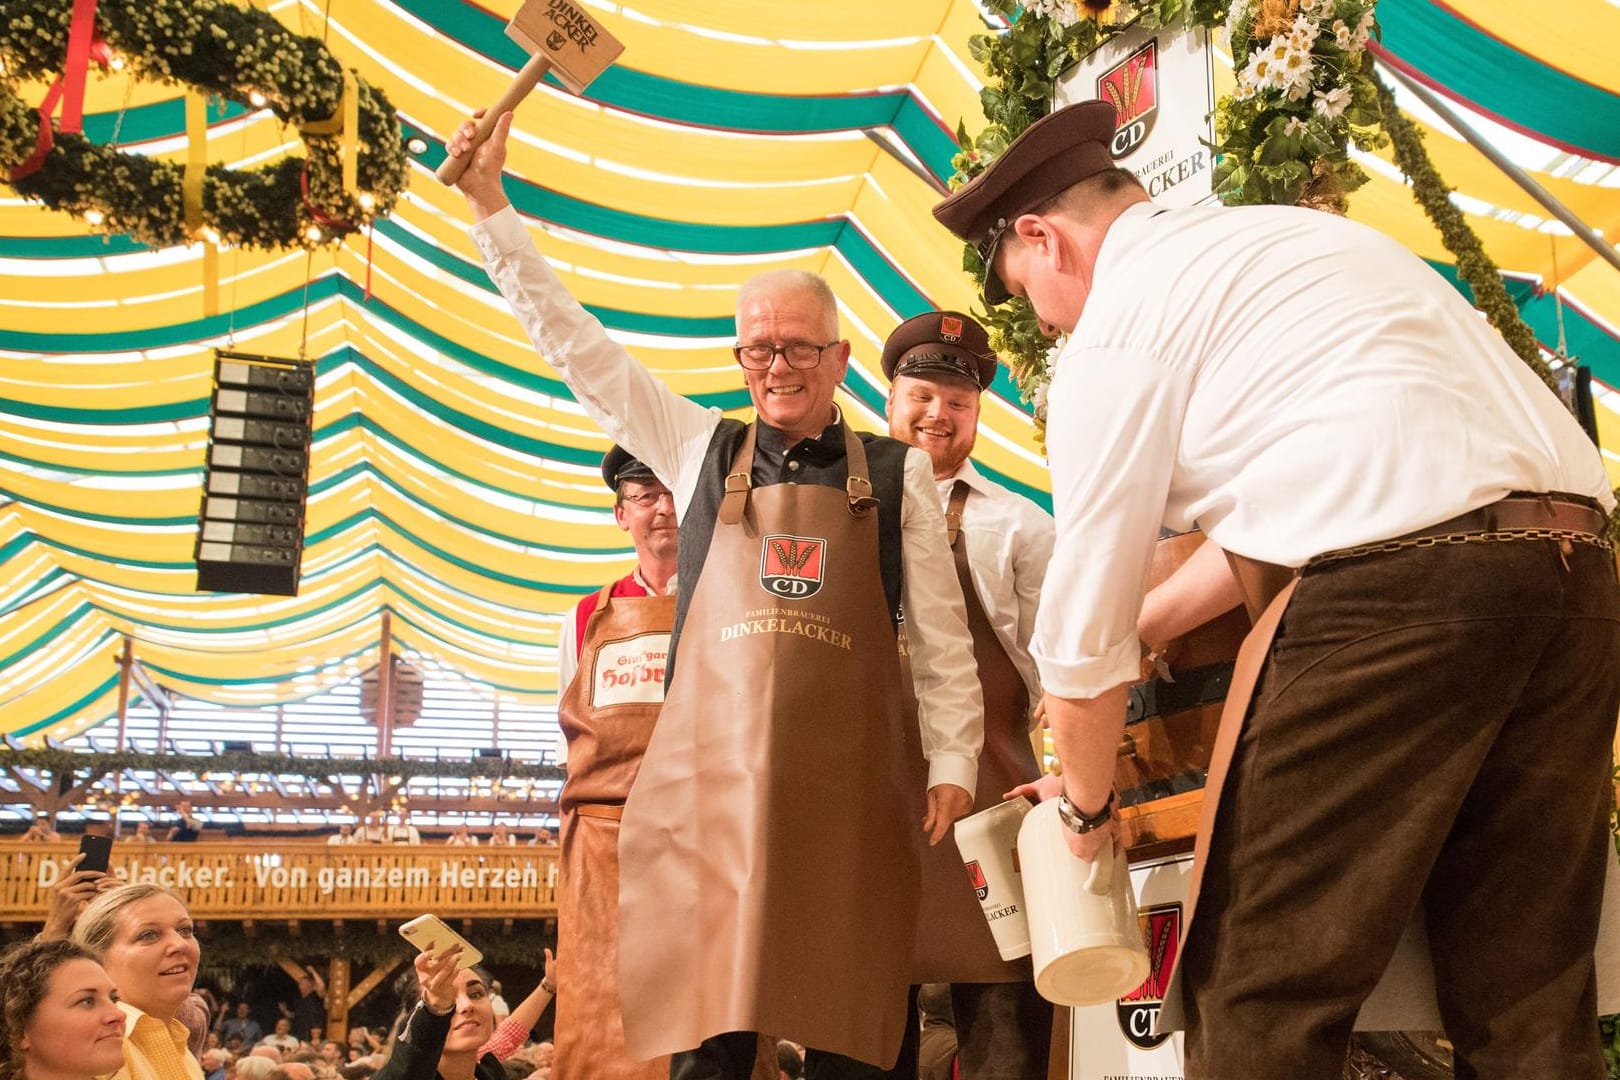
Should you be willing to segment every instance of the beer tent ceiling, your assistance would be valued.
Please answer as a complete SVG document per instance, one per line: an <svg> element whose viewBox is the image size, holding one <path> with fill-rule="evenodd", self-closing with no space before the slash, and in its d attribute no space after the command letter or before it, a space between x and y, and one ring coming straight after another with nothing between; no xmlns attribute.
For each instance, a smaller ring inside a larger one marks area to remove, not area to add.
<svg viewBox="0 0 1620 1080"><path fill-rule="evenodd" d="M524 55L501 32L518 0L259 0L288 26L312 34L389 95L403 122L430 142L392 219L315 256L229 250L220 255L220 316L203 317L200 249L151 251L0 192L0 654L0 732L65 738L114 714L121 635L161 684L210 701L248 704L308 697L375 664L381 612L388 610L400 649L499 691L547 701L554 693L559 617L586 591L624 570L629 552L595 470L605 443L493 294L466 233L464 204L429 175L444 135L472 108L494 99ZM884 389L877 363L882 339L899 320L933 306L972 307L958 247L928 216L950 164L957 121L979 128L978 73L966 44L987 22L971 0L720 3L715 0L645 0L635 7L589 2L628 49L582 101L547 85L521 107L508 167L510 193L566 284L634 354L682 393L740 414L747 401L727 348L737 283L764 268L795 267L826 274L840 298L854 360L840 404L861 426L878 426ZM1619 224L1620 79L1610 48L1620 37L1620 9L1610 0L1566 0L1552 12L1510 0L1384 0L1379 9L1390 56L1492 122L1543 183L1594 227L1612 236ZM302 592L297 598L196 594L192 561L214 347L296 357L302 342L320 366ZM1545 343L1558 339L1554 303L1538 286L1561 283L1569 345L1611 386L1620 385L1620 273L1545 220L1546 212L1421 110L1431 152ZM90 85L86 134L136 152L182 159L186 148L180 90L111 76ZM1047 486L1026 413L1004 376L986 408L977 458L991 474L1037 496ZM1353 198L1353 212L1441 265L1450 260L1391 166L1377 164L1373 181ZM269 113L215 112L207 141L210 161L259 164L301 147ZM1606 433L1620 443L1620 421L1605 408Z"/></svg>

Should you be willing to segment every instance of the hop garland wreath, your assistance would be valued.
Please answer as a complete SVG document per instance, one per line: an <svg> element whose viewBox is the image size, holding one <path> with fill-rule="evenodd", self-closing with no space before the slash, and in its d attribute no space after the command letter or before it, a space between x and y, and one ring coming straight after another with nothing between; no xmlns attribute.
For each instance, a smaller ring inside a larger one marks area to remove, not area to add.
<svg viewBox="0 0 1620 1080"><path fill-rule="evenodd" d="M343 191L340 135L309 133L307 127L329 128L343 105L343 68L318 39L291 33L267 12L222 0L119 0L98 5L95 32L140 77L202 90L253 108L264 107L302 131L308 158L290 157L255 171L209 165L202 189L202 224L220 243L266 249L327 245L391 210L407 182L407 157L393 108L380 91L355 77L359 114L357 192ZM39 169L11 181L18 194L87 219L97 231L127 234L153 247L181 245L196 239L185 220L182 166L98 145L78 134L59 133ZM6 67L0 87L0 167L9 173L35 152L40 113L18 97L16 79L52 79L63 70L73 6L70 0L0 0L0 56Z"/></svg>

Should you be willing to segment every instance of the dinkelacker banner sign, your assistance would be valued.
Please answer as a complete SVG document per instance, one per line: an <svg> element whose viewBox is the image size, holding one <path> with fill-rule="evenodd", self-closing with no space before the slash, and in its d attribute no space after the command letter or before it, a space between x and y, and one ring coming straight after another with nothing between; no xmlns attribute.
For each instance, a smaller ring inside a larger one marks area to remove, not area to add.
<svg viewBox="0 0 1620 1080"><path fill-rule="evenodd" d="M1206 30L1151 30L1135 27L1126 29L1070 68L1054 85L1054 108L1089 99L1111 101L1118 114L1118 130L1111 150L1116 163L1137 175L1157 205L1185 207L1212 200L1211 155L1206 142L1212 136L1210 116L1213 110L1213 54Z"/></svg>
<svg viewBox="0 0 1620 1080"><path fill-rule="evenodd" d="M220 855L191 858L184 855L167 855L157 858L133 857L109 869L121 881L156 885L181 891L232 888L242 877L261 889L312 889L323 894L352 889L536 889L552 875L550 865L478 865L476 855L447 854L438 858L429 856L413 865L367 864L361 857L333 859L334 864L317 865L287 864L275 853L258 852L247 860ZM69 859L48 859L40 861L35 881L41 890L49 889L68 869Z"/></svg>
<svg viewBox="0 0 1620 1080"><path fill-rule="evenodd" d="M114 849L109 872L122 881L153 884L176 891L199 916L247 911L311 914L317 912L371 912L381 904L430 905L443 899L459 910L546 908L555 903L556 848L451 848L442 846L332 845L311 841L261 842L239 840L190 844L121 842ZM18 846L0 854L5 866L0 875L9 886L0 891L0 907L9 918L42 917L49 904L49 891L69 870L75 853L65 845L56 850Z"/></svg>

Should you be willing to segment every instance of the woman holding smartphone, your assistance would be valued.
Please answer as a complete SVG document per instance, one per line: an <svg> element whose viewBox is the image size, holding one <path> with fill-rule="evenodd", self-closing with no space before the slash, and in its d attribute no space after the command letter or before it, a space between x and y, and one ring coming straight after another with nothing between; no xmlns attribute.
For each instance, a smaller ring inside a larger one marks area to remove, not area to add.
<svg viewBox="0 0 1620 1080"><path fill-rule="evenodd" d="M33 941L16 946L0 955L0 1080L85 1080L119 1070L123 1064L124 1019L110 975L84 950L68 941Z"/></svg>
<svg viewBox="0 0 1620 1080"><path fill-rule="evenodd" d="M441 952L430 948L417 955L415 965L421 998L407 1019L403 1034L394 1041L390 1058L375 1074L373 1080L492 1080L506 1080L506 1072L494 1055L479 1052L494 1031L495 1023L490 997L489 977L478 967L457 968L461 945L453 944Z"/></svg>
<svg viewBox="0 0 1620 1080"><path fill-rule="evenodd" d="M126 884L104 891L91 900L74 923L71 939L99 960L118 989L119 1006L125 1016L124 1063L111 1080L204 1080L200 1065L188 1048L189 1031L178 1015L191 994L199 963L199 950L188 909L178 898L154 884Z"/></svg>

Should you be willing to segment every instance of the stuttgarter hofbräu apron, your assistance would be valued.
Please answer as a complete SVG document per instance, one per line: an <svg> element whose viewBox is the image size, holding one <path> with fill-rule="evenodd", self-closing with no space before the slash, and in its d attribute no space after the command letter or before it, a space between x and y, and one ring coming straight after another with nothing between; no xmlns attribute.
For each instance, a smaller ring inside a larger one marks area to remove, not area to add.
<svg viewBox="0 0 1620 1080"><path fill-rule="evenodd" d="M968 485L957 480L945 511L949 538L964 599L984 705L984 734L973 813L1001 803L1003 792L1041 777L1029 736L1029 696L1025 682L997 636L974 585L961 532L962 509L970 495ZM1002 961L951 830L932 848L921 833L916 834L921 863L921 896L912 982L986 983L1030 981L1033 977L1030 959ZM917 774L912 787L918 821L926 805L926 766L915 721L908 726ZM909 718L916 715L908 678L905 683Z"/></svg>
<svg viewBox="0 0 1620 1080"><path fill-rule="evenodd" d="M663 704L665 669L675 617L674 596L613 597L611 584L604 587L586 625L577 674L559 701L558 719L568 745L568 776L560 797L561 872L559 879L555 1080L668 1080L668 1057L639 1062L625 1053L618 981L619 818Z"/></svg>
<svg viewBox="0 0 1620 1080"><path fill-rule="evenodd" d="M896 1058L904 1026L918 895L918 869L910 802L899 659L879 567L878 521L863 444L845 427L848 480L844 488L784 483L750 488L757 424L750 427L731 465L712 540L683 630L680 666L625 810L619 854L636 871L622 882L620 970L628 1051L642 1058L694 1048L705 1038L728 1031L758 1031L888 1068Z"/></svg>

